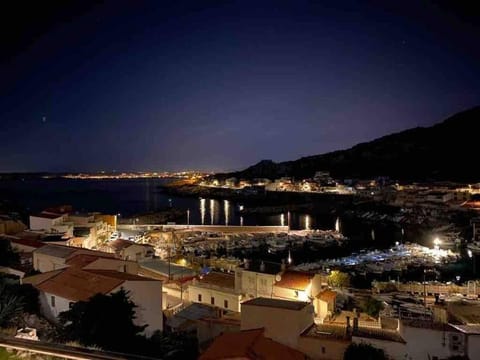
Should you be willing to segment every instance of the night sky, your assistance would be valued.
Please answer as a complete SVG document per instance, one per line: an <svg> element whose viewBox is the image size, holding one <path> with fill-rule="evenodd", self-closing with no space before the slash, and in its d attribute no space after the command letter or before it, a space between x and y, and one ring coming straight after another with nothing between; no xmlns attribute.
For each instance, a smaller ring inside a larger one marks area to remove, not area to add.
<svg viewBox="0 0 480 360"><path fill-rule="evenodd" d="M464 1L280 1L140 1L19 1L11 8L1 4L0 109L0 172L25 171L176 170L186 169L219 170L240 169L264 159L283 161L344 148L410 127L431 125L457 112L480 104L480 22L474 7L453 7Z"/></svg>

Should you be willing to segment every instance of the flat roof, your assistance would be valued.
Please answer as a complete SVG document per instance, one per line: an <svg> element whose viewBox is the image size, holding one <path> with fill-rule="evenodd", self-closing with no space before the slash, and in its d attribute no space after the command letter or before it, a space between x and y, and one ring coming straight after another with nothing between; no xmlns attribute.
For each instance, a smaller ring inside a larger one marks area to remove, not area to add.
<svg viewBox="0 0 480 360"><path fill-rule="evenodd" d="M49 219L55 219L60 218L64 215L60 214L44 213L40 213L38 214L30 215L30 217L35 217Z"/></svg>
<svg viewBox="0 0 480 360"><path fill-rule="evenodd" d="M281 272L281 264L279 263L271 262L267 261L249 260L248 263L248 268L245 268L245 264L240 265L240 268L243 268L245 272L246 271L254 272L263 273L274 275L275 275ZM263 271L259 270L263 262L264 267Z"/></svg>
<svg viewBox="0 0 480 360"><path fill-rule="evenodd" d="M169 267L170 265L170 275L179 274L183 274L186 276L188 276L196 273L193 270L187 267L180 266L173 263L168 264L167 261L156 259L151 260L141 261L139 263L140 267L144 268L151 271L157 272L163 274L169 274Z"/></svg>
<svg viewBox="0 0 480 360"><path fill-rule="evenodd" d="M360 327L353 332L352 336L356 337L376 339L379 340L390 341L402 343L406 343L406 341L402 338L398 332L390 330L373 328L371 327Z"/></svg>
<svg viewBox="0 0 480 360"><path fill-rule="evenodd" d="M214 285L220 287L234 289L235 287L235 275L218 272L211 272L197 279L197 284L205 284Z"/></svg>
<svg viewBox="0 0 480 360"><path fill-rule="evenodd" d="M241 304L242 306L247 305L259 306L283 309L297 311L301 310L311 304L307 302L297 301L292 301L288 300L278 299L264 298L260 297L250 300L246 301Z"/></svg>

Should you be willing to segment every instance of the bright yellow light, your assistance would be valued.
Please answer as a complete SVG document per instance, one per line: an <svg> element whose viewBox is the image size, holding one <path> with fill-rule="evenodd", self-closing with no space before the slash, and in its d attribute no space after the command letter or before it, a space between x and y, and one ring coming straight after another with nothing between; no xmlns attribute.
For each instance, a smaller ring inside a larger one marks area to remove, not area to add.
<svg viewBox="0 0 480 360"><path fill-rule="evenodd" d="M437 237L434 239L434 245L439 246L441 243L440 239Z"/></svg>

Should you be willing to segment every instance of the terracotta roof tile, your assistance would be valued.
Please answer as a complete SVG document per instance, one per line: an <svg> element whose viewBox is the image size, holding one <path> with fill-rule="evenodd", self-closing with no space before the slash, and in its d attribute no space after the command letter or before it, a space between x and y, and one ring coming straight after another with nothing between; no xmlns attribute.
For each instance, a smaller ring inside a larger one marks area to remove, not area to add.
<svg viewBox="0 0 480 360"><path fill-rule="evenodd" d="M298 290L305 290L308 286L310 284L311 280L314 276L314 274L306 273L307 272L291 271L288 270L280 274L280 280L275 282L275 286L291 289Z"/></svg>
<svg viewBox="0 0 480 360"><path fill-rule="evenodd" d="M107 294L122 284L125 280L93 273L88 271L85 271L70 267L65 269L41 282L34 285L36 287L40 290L72 301L85 301L98 293Z"/></svg>
<svg viewBox="0 0 480 360"><path fill-rule="evenodd" d="M318 299L322 300L326 302L335 301L337 294L335 291L330 290L326 289L318 294L316 297Z"/></svg>
<svg viewBox="0 0 480 360"><path fill-rule="evenodd" d="M289 360L306 359L306 355L292 348L265 337L263 329L254 329L252 330L246 330L239 332L225 333L216 338L209 348L200 356L199 360L213 360L231 358L258 359L271 360L282 359Z"/></svg>

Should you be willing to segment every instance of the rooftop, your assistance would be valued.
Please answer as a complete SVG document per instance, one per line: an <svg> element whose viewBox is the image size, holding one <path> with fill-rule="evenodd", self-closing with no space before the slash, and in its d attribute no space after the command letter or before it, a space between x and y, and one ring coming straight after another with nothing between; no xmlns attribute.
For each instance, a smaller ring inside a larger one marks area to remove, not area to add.
<svg viewBox="0 0 480 360"><path fill-rule="evenodd" d="M42 274L43 277L36 275L33 280L30 278L23 279L25 283L30 283L38 289L44 292L51 294L73 301L85 301L97 294L107 294L122 284L125 280L109 276L105 276L82 270L70 267L59 271L58 270Z"/></svg>
<svg viewBox="0 0 480 360"><path fill-rule="evenodd" d="M49 244L38 249L34 250L34 253L41 254L67 259L79 254L88 254L93 255L99 257L105 257L114 258L114 254L82 248L75 247L62 245L53 244Z"/></svg>
<svg viewBox="0 0 480 360"><path fill-rule="evenodd" d="M137 243L133 241L122 239L118 239L108 243L108 245L116 251L120 251L133 245L140 246L152 247L152 245L144 244Z"/></svg>
<svg viewBox="0 0 480 360"><path fill-rule="evenodd" d="M217 309L211 306L198 303L193 303L188 306L173 316L167 319L167 325L173 328L178 328L186 323L202 319L203 318L213 318L217 317L218 313Z"/></svg>
<svg viewBox="0 0 480 360"><path fill-rule="evenodd" d="M305 355L299 351L277 342L264 336L264 329L254 329L252 330L246 330L239 332L224 333L215 339L208 349L200 356L200 360L226 359L231 358L275 360L278 359L295 360L306 359Z"/></svg>
<svg viewBox="0 0 480 360"><path fill-rule="evenodd" d="M267 261L255 261L249 260L248 263L248 268L245 268L245 263L239 266L242 268L246 271L256 272L269 274L274 275L275 275L281 272L281 264ZM260 270L262 264L263 262L264 267L263 271Z"/></svg>
<svg viewBox="0 0 480 360"><path fill-rule="evenodd" d="M448 312L451 316L465 325L480 324L480 304L476 303L464 302L452 302L448 304Z"/></svg>
<svg viewBox="0 0 480 360"><path fill-rule="evenodd" d="M31 215L29 216L34 217L49 219L57 219L62 217L63 216L62 214L44 213L37 213L39 214Z"/></svg>
<svg viewBox="0 0 480 360"><path fill-rule="evenodd" d="M108 257L102 257L97 255L87 254L77 254L67 260L66 263L67 265L79 268L82 268L92 263L100 258L110 258Z"/></svg>
<svg viewBox="0 0 480 360"><path fill-rule="evenodd" d="M397 342L402 343L406 343L404 339L400 335L397 331L382 329L378 328L366 327L360 327L356 330L354 330L352 335L356 337L368 338L380 340Z"/></svg>
<svg viewBox="0 0 480 360"><path fill-rule="evenodd" d="M151 271L159 273L163 275L168 275L170 266L170 275L182 275L185 277L192 275L195 272L193 270L187 267L180 266L172 263L169 265L167 261L156 259L149 260L138 262L141 267Z"/></svg>
<svg viewBox="0 0 480 360"><path fill-rule="evenodd" d="M307 337L322 338L326 338L344 340L348 340L349 336L347 334L345 325L325 324L314 324L305 330L300 336Z"/></svg>
<svg viewBox="0 0 480 360"><path fill-rule="evenodd" d="M78 248L49 244L47 245L42 247L36 250L35 251L36 254L40 254L52 256L54 257L65 258L65 259L69 257L73 254L78 250Z"/></svg>
<svg viewBox="0 0 480 360"><path fill-rule="evenodd" d="M121 272L113 270L93 269L86 270L87 271L94 274L106 276L113 278L114 278L127 281L160 281L149 278L137 275L124 272Z"/></svg>
<svg viewBox="0 0 480 360"><path fill-rule="evenodd" d="M235 277L234 275L218 272L210 272L209 274L199 277L196 281L197 284L204 284L213 285L224 288L235 289Z"/></svg>
<svg viewBox="0 0 480 360"><path fill-rule="evenodd" d="M305 272L286 270L280 276L280 280L275 282L275 286L291 289L298 290L304 290L308 287L311 282L311 280L315 275L310 273Z"/></svg>
<svg viewBox="0 0 480 360"><path fill-rule="evenodd" d="M325 289L316 296L316 298L321 300L327 302L335 301L336 299L337 294L335 291L327 289Z"/></svg>
<svg viewBox="0 0 480 360"><path fill-rule="evenodd" d="M260 297L241 303L242 307L246 305L260 306L290 310L297 311L301 310L311 304L307 302L295 301L277 299L265 298Z"/></svg>
<svg viewBox="0 0 480 360"><path fill-rule="evenodd" d="M8 239L12 244L16 244L30 247L35 248L39 248L44 246L47 245L42 242L31 238L22 238L12 237L8 237Z"/></svg>

